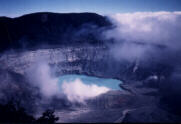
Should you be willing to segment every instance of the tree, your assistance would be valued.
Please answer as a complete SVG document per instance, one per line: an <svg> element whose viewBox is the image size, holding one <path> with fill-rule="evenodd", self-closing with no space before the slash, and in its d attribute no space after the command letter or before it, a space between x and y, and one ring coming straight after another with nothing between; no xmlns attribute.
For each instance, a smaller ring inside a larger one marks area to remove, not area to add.
<svg viewBox="0 0 181 124"><path fill-rule="evenodd" d="M54 110L51 110L49 109L45 111L42 116L38 119L37 120L38 123L56 123L54 122L58 121L59 118L57 117L55 117L54 112Z"/></svg>

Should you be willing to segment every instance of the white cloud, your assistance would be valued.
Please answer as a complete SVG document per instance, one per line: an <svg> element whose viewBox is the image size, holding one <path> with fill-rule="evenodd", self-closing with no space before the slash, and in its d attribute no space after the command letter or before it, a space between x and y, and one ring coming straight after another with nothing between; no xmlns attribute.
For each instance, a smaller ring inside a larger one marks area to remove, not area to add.
<svg viewBox="0 0 181 124"><path fill-rule="evenodd" d="M28 69L27 74L29 81L33 86L38 87L42 95L46 98L50 98L53 96L55 96L60 98L64 95L63 94L67 97L69 101L73 102L77 102L84 103L85 100L97 96L110 90L109 88L105 87L100 87L94 84L89 85L85 84L79 79L74 80L76 81L69 82L65 82L65 81L61 84L59 84L59 78L54 76L54 75L52 72L52 70L48 64L45 60L46 59L37 59L35 63ZM61 86L61 90L60 88Z"/></svg>
<svg viewBox="0 0 181 124"><path fill-rule="evenodd" d="M41 93L42 93L43 96L50 97L57 95L57 94L61 92L60 91L58 85L58 78L54 77L53 74L52 74L49 66L48 63L45 62L47 61L39 60L38 59L37 63L35 63L29 68L27 72L27 76L29 80L30 83L39 88Z"/></svg>
<svg viewBox="0 0 181 124"><path fill-rule="evenodd" d="M176 51L174 50L179 50L181 47L181 34L180 36L181 28L181 12L167 12L164 11L160 12L145 12L125 13L121 13L115 14L108 16L109 18L113 23L116 27L113 29L106 31L104 34L107 39L112 38L116 40L118 44L114 45L116 46L111 48L116 57L122 57L127 59L132 58L142 57L149 52L151 52L155 50L152 46L153 45L161 45L167 47L167 48ZM142 43L147 45L141 46L143 44L136 44L138 43Z"/></svg>
<svg viewBox="0 0 181 124"><path fill-rule="evenodd" d="M71 82L63 82L62 86L62 90L65 95L66 93L66 95L68 99L69 100L73 102L79 102L84 103L85 100L88 99L92 98L104 93L108 92L110 89L106 87L100 86L100 87L94 84L88 85L83 83L80 79L76 79L75 81Z"/></svg>
<svg viewBox="0 0 181 124"><path fill-rule="evenodd" d="M106 31L106 36L116 38L117 40L121 40L122 39L128 41L137 41L144 42L161 43L166 44L169 42L175 42L169 40L176 40L181 39L180 33L181 29L181 12L137 12L135 13L126 13L120 14L120 13L112 15L109 16L112 21L117 27L114 29L107 32Z"/></svg>

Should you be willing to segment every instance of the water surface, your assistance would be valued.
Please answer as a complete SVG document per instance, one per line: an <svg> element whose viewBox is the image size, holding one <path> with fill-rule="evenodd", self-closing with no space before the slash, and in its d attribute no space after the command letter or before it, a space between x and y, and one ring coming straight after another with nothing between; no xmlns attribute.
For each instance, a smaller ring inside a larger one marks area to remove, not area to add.
<svg viewBox="0 0 181 124"><path fill-rule="evenodd" d="M82 75L71 74L69 75L64 75L59 77L59 81L60 85L65 81L68 82L72 82L76 80L76 79L80 79L84 84L90 85L94 84L98 86L103 86L113 90L120 90L119 84L123 82L121 81L116 79L106 78L101 78L92 76Z"/></svg>

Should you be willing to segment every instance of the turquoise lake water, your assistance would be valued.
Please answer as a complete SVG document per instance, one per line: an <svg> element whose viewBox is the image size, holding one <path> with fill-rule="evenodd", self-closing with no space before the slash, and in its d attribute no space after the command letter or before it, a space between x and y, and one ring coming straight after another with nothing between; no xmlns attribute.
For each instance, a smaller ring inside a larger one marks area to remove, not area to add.
<svg viewBox="0 0 181 124"><path fill-rule="evenodd" d="M59 77L59 84L61 85L64 81L69 82L75 81L76 79L80 79L83 83L89 85L94 84L98 86L103 86L113 90L120 90L121 88L119 86L120 83L122 83L122 81L116 79L104 78L95 77L91 76L81 75L70 74L72 75L64 75Z"/></svg>

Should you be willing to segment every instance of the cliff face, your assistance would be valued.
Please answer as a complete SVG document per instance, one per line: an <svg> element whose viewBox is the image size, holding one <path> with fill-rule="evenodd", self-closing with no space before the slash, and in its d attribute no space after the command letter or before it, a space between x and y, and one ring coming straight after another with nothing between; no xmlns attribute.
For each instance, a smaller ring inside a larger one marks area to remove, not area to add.
<svg viewBox="0 0 181 124"><path fill-rule="evenodd" d="M57 76L65 74L83 74L107 78L116 78L122 80L143 80L148 77L149 78L144 81L145 85L152 87L158 87L157 79L159 75L157 73L161 75L161 79L170 73L169 67L162 65L157 65L153 63L145 67L142 63L122 61L118 61L114 59L111 53L110 55L109 48L105 45L101 44L97 45L91 45L83 44L81 45L73 45L68 46L64 45L58 48L40 49L21 51L10 51L0 54L0 61L2 64L1 69L8 70L21 74L24 74L27 69L31 66L39 61L44 61L52 67L55 68ZM154 74L156 75L149 77L149 76ZM134 71L135 69L136 67L136 71Z"/></svg>
<svg viewBox="0 0 181 124"><path fill-rule="evenodd" d="M5 53L0 55L0 61L3 65L0 69L9 70L20 74L24 74L29 67L39 61L46 61L51 67L55 68L56 72L57 75L70 74L83 74L101 77L114 78L122 79L125 75L121 75L128 72L132 70L132 63L120 63L115 61L109 53L107 47L103 45L98 45L94 46L88 45L82 45L78 46L66 46L58 48L52 49L43 49L24 51L19 52L15 51ZM128 70L129 65L131 68L129 69Z"/></svg>

